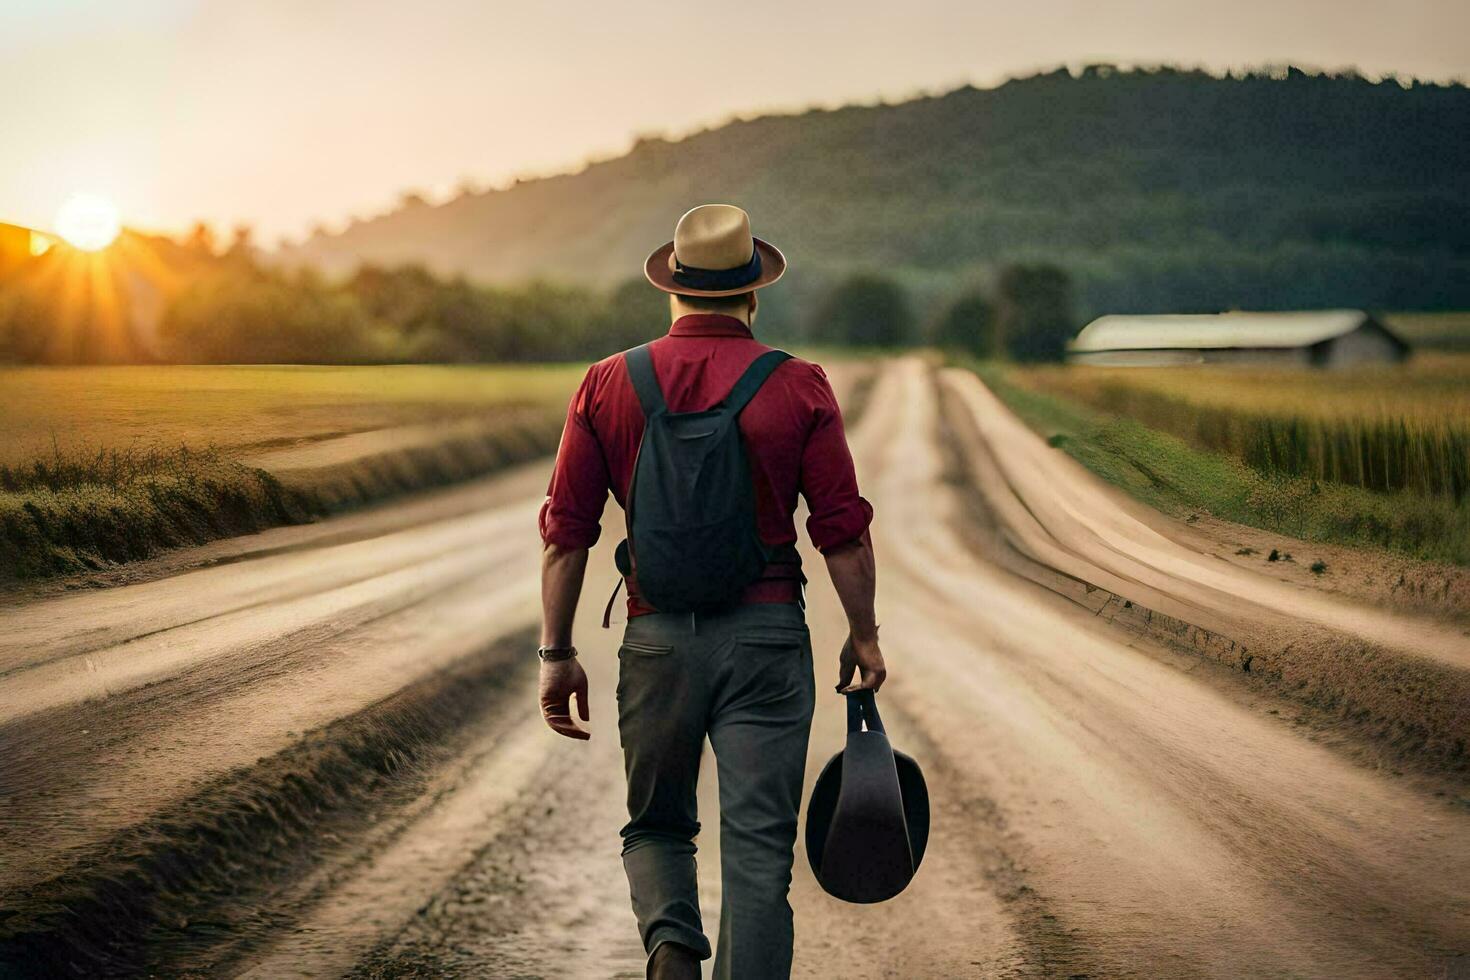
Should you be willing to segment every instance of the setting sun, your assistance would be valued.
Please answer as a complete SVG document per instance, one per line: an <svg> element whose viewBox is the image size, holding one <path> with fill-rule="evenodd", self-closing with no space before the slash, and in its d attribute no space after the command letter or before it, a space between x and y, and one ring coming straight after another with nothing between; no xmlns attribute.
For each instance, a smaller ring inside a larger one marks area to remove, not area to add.
<svg viewBox="0 0 1470 980"><path fill-rule="evenodd" d="M117 208L107 199L93 194L77 193L69 197L58 210L55 221L57 232L72 246L87 251L95 251L106 247L115 240L120 231L120 217Z"/></svg>

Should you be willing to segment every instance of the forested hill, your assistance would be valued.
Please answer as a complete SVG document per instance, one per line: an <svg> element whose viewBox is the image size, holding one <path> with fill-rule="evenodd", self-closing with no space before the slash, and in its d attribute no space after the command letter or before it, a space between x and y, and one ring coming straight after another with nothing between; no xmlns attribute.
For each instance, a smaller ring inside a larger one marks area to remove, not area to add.
<svg viewBox="0 0 1470 980"><path fill-rule="evenodd" d="M1101 67L1073 76L1063 71L896 104L737 121L675 142L643 140L629 154L570 175L539 179L433 206L419 203L283 253L282 258L344 273L360 263L426 263L430 268L500 283L534 278L605 285L637 274L646 252L665 239L681 211L708 200L739 203L753 214L756 233L779 243L802 274L782 289L799 298L851 268L891 269L921 297L937 297L1014 260L1048 260L1066 266L1078 284L1082 311L1327 306L1406 308L1470 307L1470 88L1303 74L1225 78L1177 70L1123 72Z"/></svg>

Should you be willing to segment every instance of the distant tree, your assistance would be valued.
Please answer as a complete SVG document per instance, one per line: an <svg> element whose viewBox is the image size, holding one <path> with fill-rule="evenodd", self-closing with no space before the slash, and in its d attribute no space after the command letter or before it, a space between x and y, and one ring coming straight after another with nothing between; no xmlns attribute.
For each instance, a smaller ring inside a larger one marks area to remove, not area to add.
<svg viewBox="0 0 1470 980"><path fill-rule="evenodd" d="M606 298L603 315L599 318L595 335L589 338L591 349L587 354L600 356L652 340L668 329L670 312L667 294L653 288L642 276L626 280L611 291Z"/></svg>
<svg viewBox="0 0 1470 980"><path fill-rule="evenodd" d="M185 247L201 254L213 256L216 252L217 243L214 231L206 222L198 221L191 228L182 243Z"/></svg>
<svg viewBox="0 0 1470 980"><path fill-rule="evenodd" d="M245 272L233 266L197 278L172 302L160 325L160 338L171 361L187 363L352 363L392 358L393 351L354 297L343 289L335 288L310 275L288 276L251 268Z"/></svg>
<svg viewBox="0 0 1470 980"><path fill-rule="evenodd" d="M390 322L411 332L433 326L433 295L441 285L423 265L409 264L389 269L372 263L361 266L346 284L370 316Z"/></svg>
<svg viewBox="0 0 1470 980"><path fill-rule="evenodd" d="M907 293L902 285L891 278L877 273L857 273L838 283L819 306L809 334L815 340L856 346L895 347L912 343L915 338L915 318Z"/></svg>
<svg viewBox="0 0 1470 980"><path fill-rule="evenodd" d="M227 257L234 259L252 259L254 251L252 226L246 223L241 223L234 227L232 240L225 253Z"/></svg>
<svg viewBox="0 0 1470 980"><path fill-rule="evenodd" d="M1000 353L996 325L996 312L989 298L977 289L960 296L941 314L932 327L930 339L934 345L949 350L957 350L981 357L991 357Z"/></svg>
<svg viewBox="0 0 1470 980"><path fill-rule="evenodd" d="M1006 266L999 275L997 290L997 326L1007 352L1017 361L1060 360L1075 329L1070 276L1062 269L1050 264L1018 265Z"/></svg>
<svg viewBox="0 0 1470 980"><path fill-rule="evenodd" d="M466 338L462 322L466 317L444 316L446 286L421 265L412 264L389 268L368 264L360 267L345 285L369 318L390 327L396 335L399 355L403 360L454 362L474 359L471 349L472 341ZM467 318L478 323L478 317Z"/></svg>
<svg viewBox="0 0 1470 980"><path fill-rule="evenodd" d="M56 340L61 332L57 328L62 318L60 304L47 295L12 287L0 293L0 362L37 363L64 361L56 349Z"/></svg>

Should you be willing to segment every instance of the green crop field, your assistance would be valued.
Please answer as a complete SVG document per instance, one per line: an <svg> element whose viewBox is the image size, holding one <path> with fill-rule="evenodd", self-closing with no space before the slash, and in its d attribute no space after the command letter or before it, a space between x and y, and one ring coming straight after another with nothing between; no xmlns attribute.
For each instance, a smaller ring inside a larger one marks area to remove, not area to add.
<svg viewBox="0 0 1470 980"><path fill-rule="evenodd" d="M982 365L977 369L1000 397L1032 426L1099 475L1168 513L1200 512L1310 540L1382 547L1417 557L1470 564L1470 356L1438 353L1418 356L1402 367L1327 372L1209 368L1124 369L1065 366Z"/></svg>
<svg viewBox="0 0 1470 980"><path fill-rule="evenodd" d="M554 450L567 398L581 376L581 366L195 367L0 368L0 581L100 569L177 547L301 520L386 496L477 475ZM262 450L441 419L467 419L474 425L444 429L443 440L294 473L289 480L254 466L250 459Z"/></svg>

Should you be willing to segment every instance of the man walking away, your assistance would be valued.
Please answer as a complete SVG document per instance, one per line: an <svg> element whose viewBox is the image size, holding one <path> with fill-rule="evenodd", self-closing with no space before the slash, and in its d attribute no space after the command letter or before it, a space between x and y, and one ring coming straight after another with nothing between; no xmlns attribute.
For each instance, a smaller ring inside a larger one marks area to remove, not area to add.
<svg viewBox="0 0 1470 980"><path fill-rule="evenodd" d="M621 830L632 904L654 979L695 978L712 949L702 929L695 870L696 788L703 741L708 738L715 754L720 788L722 903L714 976L742 980L779 980L790 975L793 934L788 895L814 696L814 681L793 515L799 493L808 504L807 534L823 556L851 629L839 662L839 689L878 688L886 677L874 615L875 566L868 532L873 510L860 495L836 400L821 368L765 346L752 337L758 290L782 277L786 263L778 249L752 236L747 213L730 205L705 205L679 220L673 240L650 255L644 270L651 284L671 295L672 324L666 336L593 365L571 402L540 525L544 547L540 705L549 727L570 738L590 737L572 718L570 701L587 721L587 680L571 641L574 611L609 490L627 514L628 538L618 548L629 618L619 656L619 728L627 778L629 821Z"/></svg>

